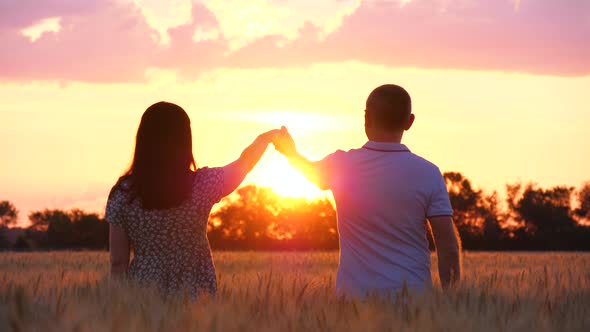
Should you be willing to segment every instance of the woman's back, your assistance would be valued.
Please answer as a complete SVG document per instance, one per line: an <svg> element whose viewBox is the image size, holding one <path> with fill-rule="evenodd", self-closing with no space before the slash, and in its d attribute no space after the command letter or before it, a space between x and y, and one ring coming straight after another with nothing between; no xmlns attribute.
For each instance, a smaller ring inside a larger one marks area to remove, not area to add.
<svg viewBox="0 0 590 332"><path fill-rule="evenodd" d="M126 275L140 282L157 286L164 294L187 293L195 296L202 292L215 293L217 286L212 256L206 235L208 218L213 205L235 190L262 156L270 143L281 131L277 129L268 131L258 136L241 154L237 160L221 168L203 168L197 170L192 151L192 132L188 115L180 106L166 102L159 102L152 105L143 113L137 133L133 161L110 193L104 218L110 223L109 234L111 277ZM134 257L129 265L130 248L134 248Z"/></svg>
<svg viewBox="0 0 590 332"><path fill-rule="evenodd" d="M108 200L105 218L112 224L124 227L134 251L134 255L128 273L131 278L144 283L157 285L165 294L188 292L194 296L202 292L214 293L216 289L216 279L210 250L206 235L208 218L212 206L222 198L223 168L201 168L194 173L191 195L178 206L166 209L144 209L139 198L132 199L131 182L124 180L114 188Z"/></svg>

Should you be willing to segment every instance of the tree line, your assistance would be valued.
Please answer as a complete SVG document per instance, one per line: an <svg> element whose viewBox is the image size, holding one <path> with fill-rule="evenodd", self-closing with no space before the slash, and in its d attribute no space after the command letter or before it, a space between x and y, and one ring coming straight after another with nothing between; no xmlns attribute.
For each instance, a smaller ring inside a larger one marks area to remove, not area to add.
<svg viewBox="0 0 590 332"><path fill-rule="evenodd" d="M590 183L585 183L579 188L560 186L545 188L532 184L508 184L505 201L501 201L496 192L489 194L473 187L470 181L460 173L448 172L444 174L454 212L454 221L460 234L464 248L470 250L590 250ZM327 198L313 200L277 196L271 189L249 185L241 188L233 195L224 199L211 215L208 226L208 236L212 249L231 250L330 250L339 248L335 209ZM101 215L76 209L67 211L56 209L30 212L29 216L30 226L26 228L9 228L18 220L18 209L8 201L0 201L0 248L17 250L90 249L108 249L108 225ZM427 234L432 247L432 235Z"/></svg>

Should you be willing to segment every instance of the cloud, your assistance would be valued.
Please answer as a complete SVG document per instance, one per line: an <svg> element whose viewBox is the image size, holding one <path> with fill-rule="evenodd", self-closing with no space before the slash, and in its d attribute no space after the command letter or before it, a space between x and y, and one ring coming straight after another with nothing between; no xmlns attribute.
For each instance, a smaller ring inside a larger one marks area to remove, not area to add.
<svg viewBox="0 0 590 332"><path fill-rule="evenodd" d="M318 27L308 23L302 30L298 39L282 47L278 46L279 36L266 37L236 52L230 62L242 66L252 67L261 66L264 62L287 65L354 60L393 67L410 67L514 71L538 74L573 76L590 74L590 45L587 41L590 35L590 1L578 0L567 0L559 2L547 0L521 0L517 4L512 0L480 1L470 0L450 1L413 0L402 5L394 1L365 1L355 12L344 19L339 29L322 40L318 38Z"/></svg>
<svg viewBox="0 0 590 332"><path fill-rule="evenodd" d="M158 32L159 41L162 46L169 42L168 29L185 23L191 19L191 8L192 4L191 0L168 0L164 1L158 0L125 0L127 1L131 1L139 7L148 24Z"/></svg>
<svg viewBox="0 0 590 332"><path fill-rule="evenodd" d="M154 30L150 28L135 5L113 1L107 2L85 1L85 7L74 1L50 1L41 8L35 1L19 1L9 6L9 13L3 13L1 20L9 16L14 15L0 32L0 41L4 51L0 52L0 78L20 80L45 79L56 80L68 80L108 82L135 81L143 78L146 67L151 64L151 54L158 51L154 36ZM20 31L49 17L59 17L60 28L58 32L47 31L33 41Z"/></svg>
<svg viewBox="0 0 590 332"><path fill-rule="evenodd" d="M60 17L54 17L48 18L42 20L38 23L31 26L21 31L23 35L29 38L33 42L37 40L43 33L49 32L58 33L61 28L60 21Z"/></svg>
<svg viewBox="0 0 590 332"><path fill-rule="evenodd" d="M155 29L147 20L142 9L134 2L120 0L106 1L91 0L83 1L49 0L42 6L31 0L5 0L0 3L0 40L6 52L0 52L0 80L73 80L95 82L123 82L144 80L147 68L173 69L184 77L195 77L213 68L243 68L308 66L312 64L353 60L392 67L412 67L511 71L564 76L590 75L590 0L553 0L416 0L406 1L366 0L358 6L341 8L357 8L352 13L338 17L337 24L313 14L294 33L276 28L276 19L269 18L268 22L274 22L267 32L254 34L245 27L241 38L238 22L231 22L230 8L212 0L209 7L199 2L193 2L189 21L166 29L166 42L162 43L162 27ZM22 34L24 29L40 24L49 18L58 20L60 29L43 29L35 40ZM256 14L284 16L284 10L290 8L287 0L270 2L258 1L262 9L273 7L272 11ZM300 5L297 13L312 7ZM241 40L239 48L235 48L235 40Z"/></svg>
<svg viewBox="0 0 590 332"><path fill-rule="evenodd" d="M307 21L322 28L324 34L329 34L340 26L342 18L355 10L360 4L361 0L250 0L246 1L240 0L203 0L204 4L218 17L221 31L228 40L231 51L241 48L257 39L270 35L280 35L289 40L297 38L298 31Z"/></svg>
<svg viewBox="0 0 590 332"><path fill-rule="evenodd" d="M401 7L394 2L366 2L352 15L347 18L338 32L329 37L326 43L329 48L347 56L363 61L391 66L401 66L518 71L540 74L569 75L587 75L590 71L590 45L587 41L590 34L590 2L583 0L552 1L548 0L521 0L516 8L514 0L477 1L473 0L444 1L414 0Z"/></svg>
<svg viewBox="0 0 590 332"><path fill-rule="evenodd" d="M219 66L220 65L225 53L229 51L228 42L223 36L217 33L215 38L205 38L195 41L195 32L200 31L205 34L209 34L219 31L219 24L215 15L206 7L200 3L193 3L191 14L191 20L185 24L172 28L168 29L168 34L170 38L169 46L159 52L154 60L154 65L163 68L172 68L176 70L184 77L194 77L205 71Z"/></svg>
<svg viewBox="0 0 590 332"><path fill-rule="evenodd" d="M34 23L46 18L64 16L84 16L89 15L100 7L102 1L96 0L82 0L78 1L64 0L47 0L43 1L43 5L40 5L38 0L2 0L0 3L0 29L4 31L9 30L18 30L33 25Z"/></svg>

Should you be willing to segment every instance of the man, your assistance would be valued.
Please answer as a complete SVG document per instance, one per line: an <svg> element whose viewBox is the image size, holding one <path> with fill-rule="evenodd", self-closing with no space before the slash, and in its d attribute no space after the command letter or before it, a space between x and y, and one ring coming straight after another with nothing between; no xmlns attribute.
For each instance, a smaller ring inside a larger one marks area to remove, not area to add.
<svg viewBox="0 0 590 332"><path fill-rule="evenodd" d="M273 141L277 150L287 157L291 164L322 189L331 189L336 203L340 241L340 258L336 282L337 293L360 298L374 292L381 294L400 291L405 285L412 289L421 290L431 287L430 256L426 234L428 219L432 229L438 254L440 280L443 288L453 285L460 277L460 244L452 219L452 209L444 180L438 167L413 153L401 142L404 131L409 130L415 118L411 111L411 98L403 88L396 85L384 85L373 90L366 101L365 120L365 131L369 140L363 147L346 152L339 150L319 161L313 163L298 153L293 140L284 126L281 134Z"/></svg>

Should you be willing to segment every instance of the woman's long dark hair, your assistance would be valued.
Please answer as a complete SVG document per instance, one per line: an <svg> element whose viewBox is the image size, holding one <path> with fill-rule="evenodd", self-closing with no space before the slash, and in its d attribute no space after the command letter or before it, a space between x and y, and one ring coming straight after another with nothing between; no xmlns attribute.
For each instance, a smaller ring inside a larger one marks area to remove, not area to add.
<svg viewBox="0 0 590 332"><path fill-rule="evenodd" d="M159 102L149 107L144 113L141 119L136 138L136 143L133 161L130 167L118 181L118 185L128 180L130 184L131 200L139 199L144 209L165 209L180 205L191 193L193 173L190 169L196 170L196 166L192 152L192 137L189 117L185 111L177 105L166 102Z"/></svg>

